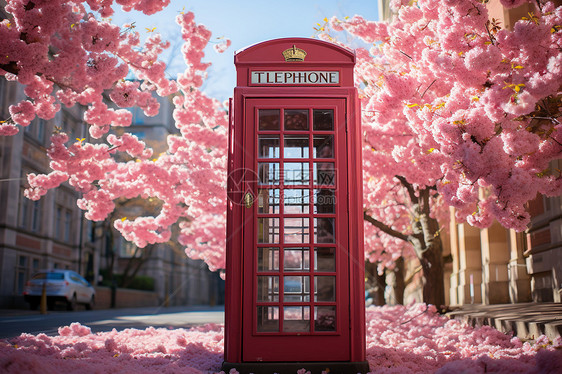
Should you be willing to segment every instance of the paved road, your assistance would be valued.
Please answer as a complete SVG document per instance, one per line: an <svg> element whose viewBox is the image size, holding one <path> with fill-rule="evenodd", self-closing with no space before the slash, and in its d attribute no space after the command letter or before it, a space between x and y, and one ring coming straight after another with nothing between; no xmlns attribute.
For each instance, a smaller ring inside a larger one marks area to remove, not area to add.
<svg viewBox="0 0 562 374"><path fill-rule="evenodd" d="M39 312L6 310L0 311L0 339L14 337L22 333L56 335L59 327L68 325L74 322L78 322L91 328L93 332L110 331L114 328L120 330L127 328L133 328L144 329L150 326L172 328L187 328L197 325L208 323L224 323L224 307L187 307L160 307L82 311L69 312L65 311L50 311L43 316Z"/></svg>

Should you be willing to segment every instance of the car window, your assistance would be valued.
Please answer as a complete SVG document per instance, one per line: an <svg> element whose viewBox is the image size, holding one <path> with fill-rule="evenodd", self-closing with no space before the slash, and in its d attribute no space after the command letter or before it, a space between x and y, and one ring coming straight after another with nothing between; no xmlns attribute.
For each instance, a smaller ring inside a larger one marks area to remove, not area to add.
<svg viewBox="0 0 562 374"><path fill-rule="evenodd" d="M64 278L64 274L62 273L38 273L31 278L34 280L40 279L57 280L63 280Z"/></svg>
<svg viewBox="0 0 562 374"><path fill-rule="evenodd" d="M70 278L73 282L81 284L82 283L80 279L81 278L79 278L75 275L70 275Z"/></svg>
<svg viewBox="0 0 562 374"><path fill-rule="evenodd" d="M77 276L77 278L81 281L79 282L86 286L89 286L89 283L80 275L79 274L75 275Z"/></svg>

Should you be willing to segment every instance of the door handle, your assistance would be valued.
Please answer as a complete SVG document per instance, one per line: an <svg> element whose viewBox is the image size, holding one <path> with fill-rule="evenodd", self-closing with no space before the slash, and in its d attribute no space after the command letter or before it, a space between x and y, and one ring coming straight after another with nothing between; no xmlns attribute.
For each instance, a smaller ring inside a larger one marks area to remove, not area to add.
<svg viewBox="0 0 562 374"><path fill-rule="evenodd" d="M254 200L254 199L251 193L249 192L247 192L244 197L244 203L246 208L248 208L252 207Z"/></svg>

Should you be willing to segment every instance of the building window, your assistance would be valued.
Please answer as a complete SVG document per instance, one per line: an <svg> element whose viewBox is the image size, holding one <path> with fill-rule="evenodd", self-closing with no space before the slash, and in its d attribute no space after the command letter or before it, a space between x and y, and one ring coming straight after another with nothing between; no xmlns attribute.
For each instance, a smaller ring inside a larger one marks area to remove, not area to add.
<svg viewBox="0 0 562 374"><path fill-rule="evenodd" d="M33 201L31 205L32 205L31 230L34 232L38 232L40 229L40 218L41 214L40 207L40 201Z"/></svg>
<svg viewBox="0 0 562 374"><path fill-rule="evenodd" d="M41 118L37 118L24 128L25 134L42 144L44 144L44 140L47 123L47 121Z"/></svg>
<svg viewBox="0 0 562 374"><path fill-rule="evenodd" d="M40 263L38 259L33 259L32 262L32 273L36 273L39 269L39 265Z"/></svg>
<svg viewBox="0 0 562 374"><path fill-rule="evenodd" d="M133 110L133 118L132 123L135 125L139 124L140 125L144 124L145 122L145 115L141 108L139 107L135 107Z"/></svg>
<svg viewBox="0 0 562 374"><path fill-rule="evenodd" d="M77 138L81 138L82 132L82 128L80 125L81 123L77 121L68 115L64 114L63 115L62 124L61 126L63 130L69 137L69 139L73 140Z"/></svg>
<svg viewBox="0 0 562 374"><path fill-rule="evenodd" d="M120 257L125 258L141 257L142 249L137 248L137 246L133 243L127 241L121 237L119 243L119 250L118 252Z"/></svg>
<svg viewBox="0 0 562 374"><path fill-rule="evenodd" d="M45 133L46 121L43 119L39 118L37 121L37 127L36 136L40 143L44 144L44 137Z"/></svg>
<svg viewBox="0 0 562 374"><path fill-rule="evenodd" d="M65 213L64 230L64 238L65 242L69 242L70 241L71 225L71 212L68 210L67 209Z"/></svg>
<svg viewBox="0 0 562 374"><path fill-rule="evenodd" d="M55 216L56 214L55 221L55 225L54 238L59 239L63 236L61 235L62 231L62 213L63 209L61 206L57 206L56 209Z"/></svg>
<svg viewBox="0 0 562 374"><path fill-rule="evenodd" d="M94 242L95 240L94 226L92 221L86 219L85 221L86 223L86 237L88 242Z"/></svg>
<svg viewBox="0 0 562 374"><path fill-rule="evenodd" d="M18 256L16 271L16 286L14 291L17 295L21 295L24 290L25 283L28 277L28 256Z"/></svg>
<svg viewBox="0 0 562 374"><path fill-rule="evenodd" d="M136 136L140 140L144 140L146 137L146 135L144 131L139 131L137 132L133 132L132 134Z"/></svg>
<svg viewBox="0 0 562 374"><path fill-rule="evenodd" d="M26 224L28 220L28 212L29 210L30 200L25 197L23 193L24 190L22 188L21 194L22 200L20 204L19 225L22 228L26 228Z"/></svg>
<svg viewBox="0 0 562 374"><path fill-rule="evenodd" d="M25 189L21 188L21 199L19 221L19 226L24 229L35 232L39 232L41 228L42 204L40 200L36 201L32 201L25 197L23 193Z"/></svg>
<svg viewBox="0 0 562 374"><path fill-rule="evenodd" d="M15 277L16 275L14 290L15 295L22 295L26 283L33 275L39 271L40 261L39 259L28 256L22 255L17 255L17 261L15 270Z"/></svg>

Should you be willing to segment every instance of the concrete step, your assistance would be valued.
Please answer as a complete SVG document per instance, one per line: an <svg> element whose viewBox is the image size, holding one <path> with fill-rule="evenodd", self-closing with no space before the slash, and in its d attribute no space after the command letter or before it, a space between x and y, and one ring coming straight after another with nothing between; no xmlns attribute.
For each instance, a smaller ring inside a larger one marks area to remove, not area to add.
<svg viewBox="0 0 562 374"><path fill-rule="evenodd" d="M553 340L558 337L562 336L562 303L520 303L518 304L497 304L493 305L471 304L451 308L454 310L446 314L451 318L462 320L472 326L478 326L489 325L505 333L511 333L523 340L532 340L541 335L546 335L549 339Z"/></svg>

